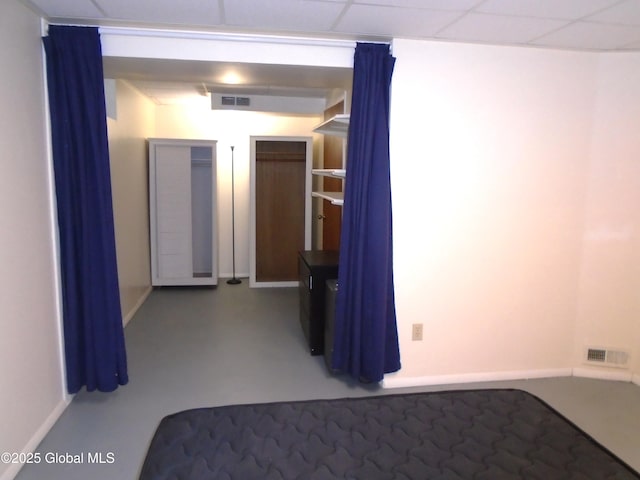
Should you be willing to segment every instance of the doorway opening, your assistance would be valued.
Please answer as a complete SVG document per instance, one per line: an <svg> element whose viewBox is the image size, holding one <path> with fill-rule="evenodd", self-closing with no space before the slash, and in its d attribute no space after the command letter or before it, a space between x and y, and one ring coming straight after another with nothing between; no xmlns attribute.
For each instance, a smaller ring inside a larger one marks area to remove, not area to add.
<svg viewBox="0 0 640 480"><path fill-rule="evenodd" d="M312 137L251 137L251 185L250 189L251 203L250 274L250 286L255 287L286 286L298 286L297 256L299 251L309 249L311 245L311 199L310 194L312 158Z"/></svg>

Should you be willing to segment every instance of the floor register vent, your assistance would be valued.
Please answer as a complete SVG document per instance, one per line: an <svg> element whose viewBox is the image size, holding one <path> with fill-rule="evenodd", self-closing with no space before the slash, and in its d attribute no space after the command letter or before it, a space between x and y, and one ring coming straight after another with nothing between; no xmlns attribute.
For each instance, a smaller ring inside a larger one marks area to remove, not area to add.
<svg viewBox="0 0 640 480"><path fill-rule="evenodd" d="M592 347L588 347L586 350L586 361L588 364L622 368L626 368L629 360L629 355L626 351Z"/></svg>

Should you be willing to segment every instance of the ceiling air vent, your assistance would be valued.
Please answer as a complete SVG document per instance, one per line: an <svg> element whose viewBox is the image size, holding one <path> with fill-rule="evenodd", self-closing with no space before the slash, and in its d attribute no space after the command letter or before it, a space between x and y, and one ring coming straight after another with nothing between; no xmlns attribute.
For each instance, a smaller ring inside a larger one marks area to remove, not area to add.
<svg viewBox="0 0 640 480"><path fill-rule="evenodd" d="M585 360L588 364L605 366L623 368L627 367L629 359L629 355L626 351L592 347L588 347L586 350Z"/></svg>
<svg viewBox="0 0 640 480"><path fill-rule="evenodd" d="M239 106L246 107L250 106L250 97L222 96L220 98L220 102L222 106Z"/></svg>
<svg viewBox="0 0 640 480"><path fill-rule="evenodd" d="M277 95L279 91L273 92L270 90L266 90L266 94L254 93L246 91L237 94L226 89L222 92L216 92L214 87L207 88L211 93L211 108L214 110L239 110L259 112L291 113L296 114L320 114L324 111L326 104L325 97L293 96Z"/></svg>

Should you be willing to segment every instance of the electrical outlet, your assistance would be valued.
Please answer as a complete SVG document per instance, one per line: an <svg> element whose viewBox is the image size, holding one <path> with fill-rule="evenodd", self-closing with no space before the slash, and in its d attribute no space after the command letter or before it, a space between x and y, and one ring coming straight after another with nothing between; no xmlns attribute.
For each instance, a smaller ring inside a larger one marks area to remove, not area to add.
<svg viewBox="0 0 640 480"><path fill-rule="evenodd" d="M421 323L417 323L412 325L412 341L422 341L423 339L423 324Z"/></svg>

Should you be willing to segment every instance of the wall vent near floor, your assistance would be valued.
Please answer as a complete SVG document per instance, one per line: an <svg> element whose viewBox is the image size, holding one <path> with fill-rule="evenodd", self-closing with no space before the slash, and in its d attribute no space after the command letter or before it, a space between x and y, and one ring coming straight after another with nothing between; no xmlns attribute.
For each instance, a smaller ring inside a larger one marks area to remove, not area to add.
<svg viewBox="0 0 640 480"><path fill-rule="evenodd" d="M585 360L588 364L622 368L626 368L628 364L629 358L628 352L621 350L617 350L593 347L586 347Z"/></svg>

